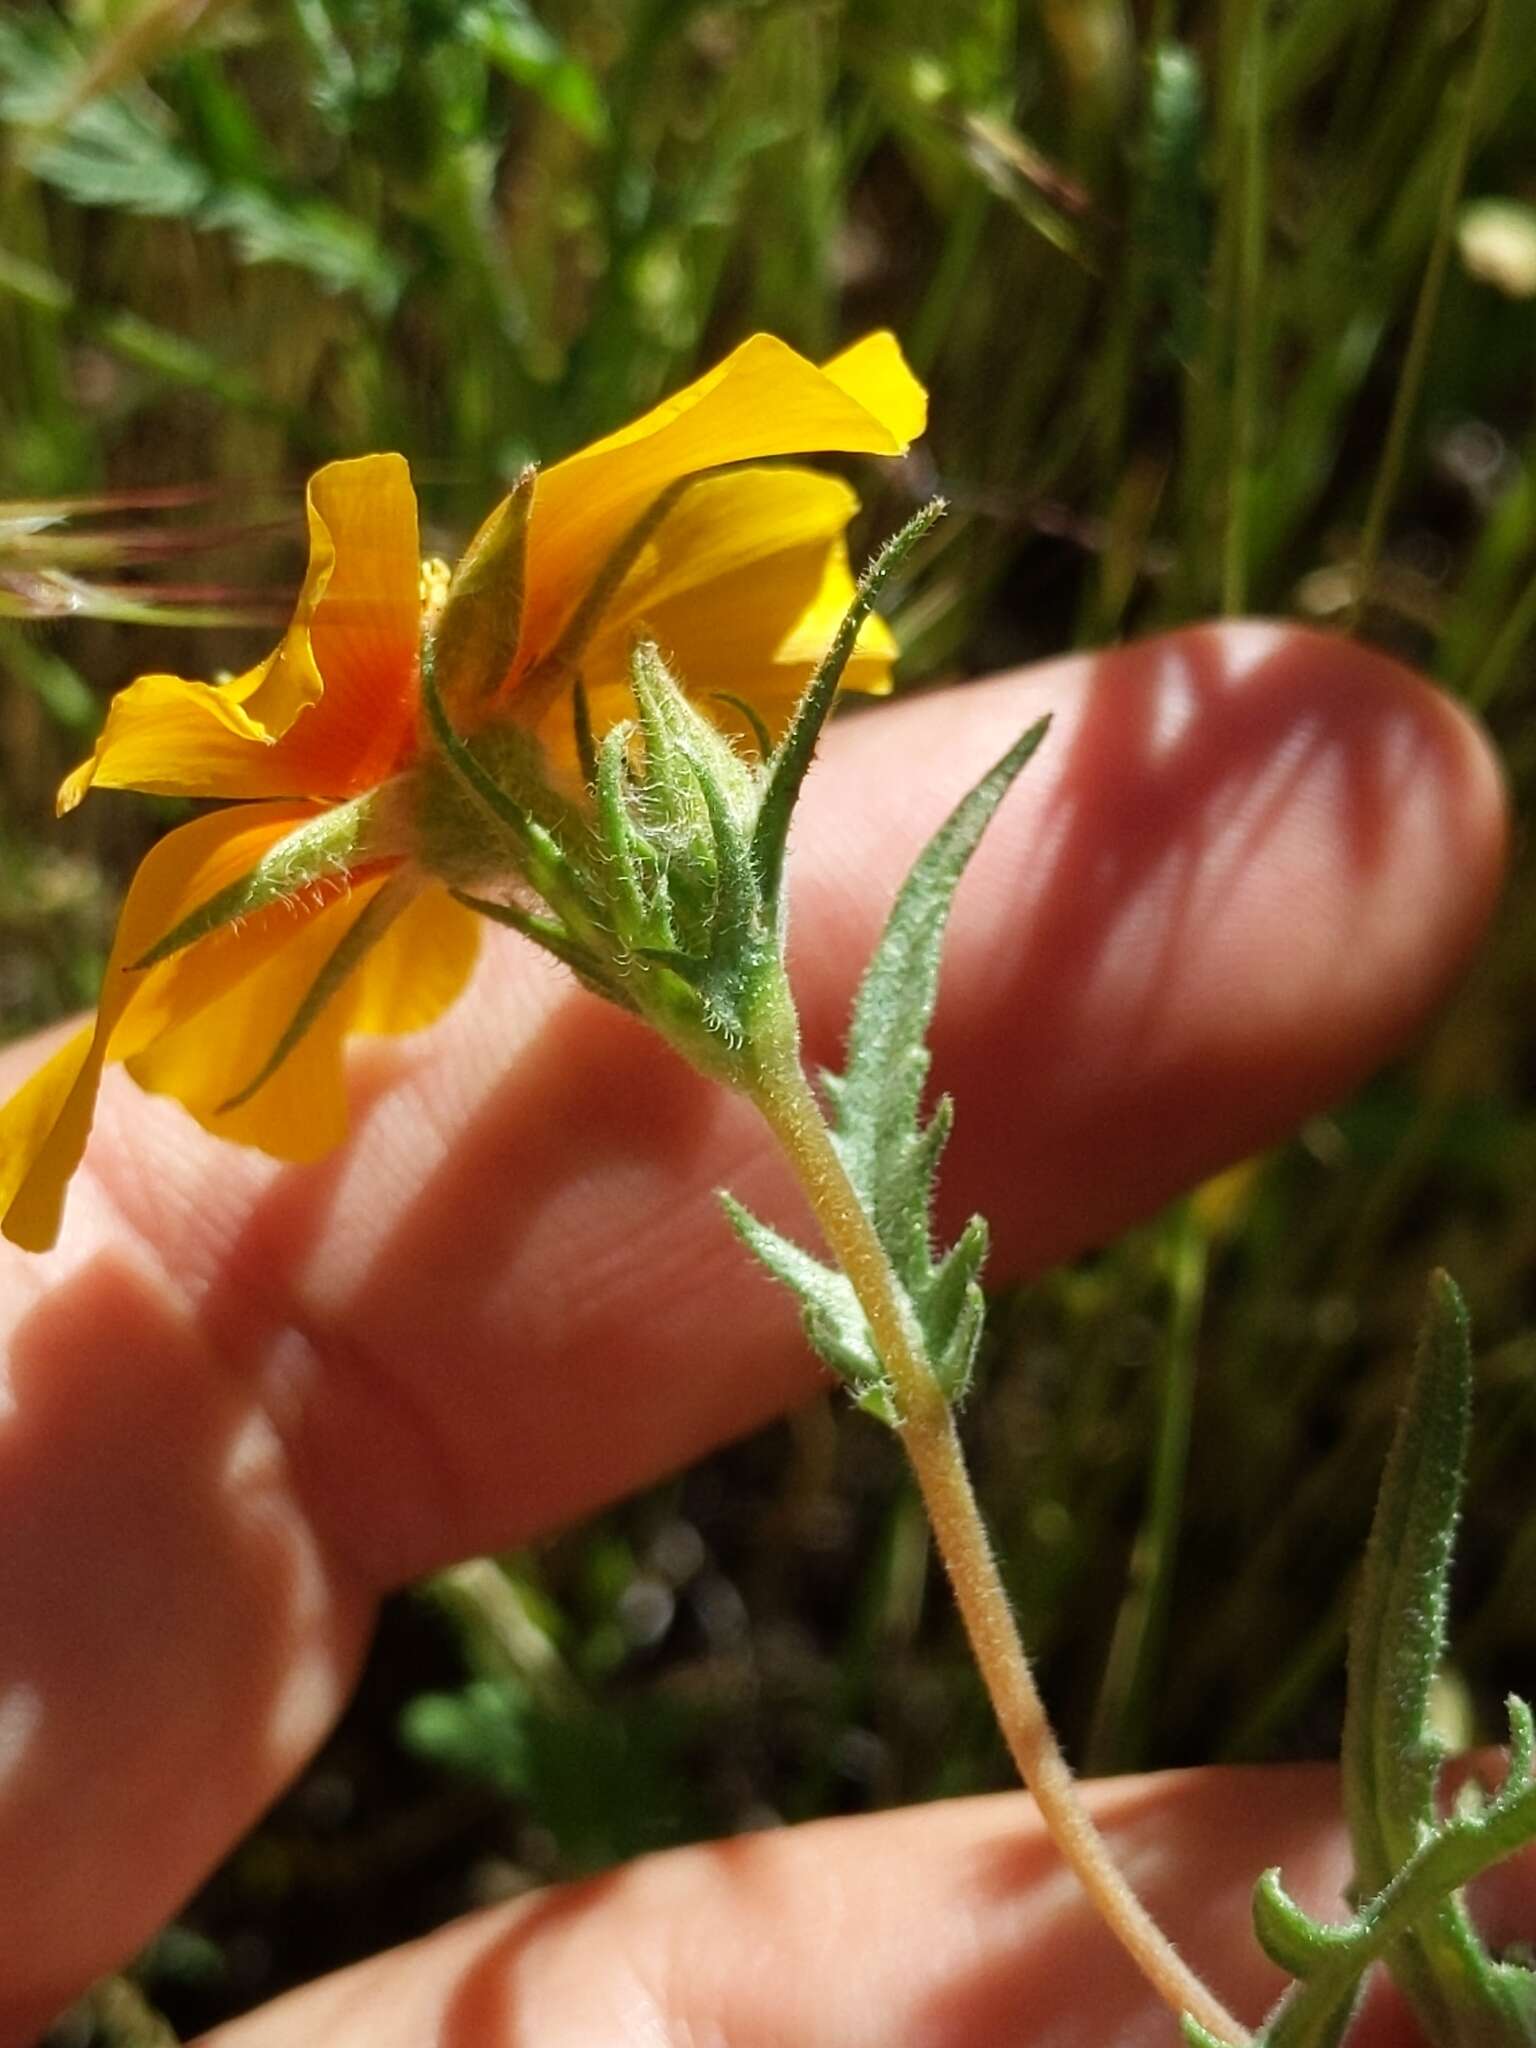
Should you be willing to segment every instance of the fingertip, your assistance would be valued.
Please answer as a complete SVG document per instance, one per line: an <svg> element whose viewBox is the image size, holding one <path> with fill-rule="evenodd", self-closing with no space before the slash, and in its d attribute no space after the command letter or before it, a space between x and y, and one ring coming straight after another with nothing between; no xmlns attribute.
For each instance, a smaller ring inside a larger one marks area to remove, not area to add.
<svg viewBox="0 0 1536 2048"><path fill-rule="evenodd" d="M1061 1864L1028 1797L1004 1794L755 1833L643 1860L596 1880L535 1895L305 1989L210 2038L204 2048L278 2048L323 2039L332 2048L400 2048L428 2038L479 2048L536 2040L545 2048L629 2039L794 2042L801 2048L870 2048L895 2041L949 2048L1012 2038L1073 2048L1172 2040L1178 2029ZM1087 1798L1142 1899L1189 1959L1237 2009L1255 2014L1273 2000L1282 1980L1250 1934L1251 1881L1265 1861L1278 1861L1303 1906L1336 1915L1346 1873L1333 1772L1297 1766L1274 1772L1194 1772L1087 1786Z"/></svg>
<svg viewBox="0 0 1536 2048"><path fill-rule="evenodd" d="M812 1017L830 1054L855 963L866 955L883 912L880 896L957 796L1026 722L1051 710L1051 734L996 821L964 885L934 1036L938 1084L955 1092L960 1113L948 1184L963 1203L998 1215L1000 1256L1016 1267L1035 1267L1104 1239L1204 1175L1267 1144L1350 1088L1413 1036L1465 966L1487 925L1508 853L1508 814L1499 764L1476 721L1414 673L1378 651L1304 628L1244 621L1198 627L912 702L848 727L821 793L821 861L805 892L820 939L802 961ZM988 1116L966 1118L967 1099L986 1094ZM855 819L864 837L862 870L850 841Z"/></svg>
<svg viewBox="0 0 1536 2048"><path fill-rule="evenodd" d="M1324 913L1349 941L1361 938L1356 975L1345 987L1359 1002L1358 1023L1389 1041L1416 1028L1466 964L1488 926L1506 868L1510 836L1508 793L1501 764L1485 729L1471 711L1412 669L1370 645L1307 628L1243 625L1225 629L1236 648L1269 646L1256 660L1296 672L1299 728L1314 720L1318 775L1309 791L1316 866L1333 885L1323 896ZM1289 879L1303 871L1299 848L1292 845ZM1276 880L1277 896L1289 877Z"/></svg>

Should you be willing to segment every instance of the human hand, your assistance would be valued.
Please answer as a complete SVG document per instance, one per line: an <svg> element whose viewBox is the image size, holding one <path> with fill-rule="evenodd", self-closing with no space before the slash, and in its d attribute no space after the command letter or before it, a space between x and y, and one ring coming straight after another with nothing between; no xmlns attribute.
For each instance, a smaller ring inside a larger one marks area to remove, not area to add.
<svg viewBox="0 0 1536 2048"><path fill-rule="evenodd" d="M0 2048L11 2048L148 1935L314 1748L348 1690L380 1592L450 1559L528 1539L766 1419L817 1384L784 1300L745 1270L713 1195L722 1181L768 1218L794 1225L795 1205L745 1106L700 1082L657 1042L509 939L431 1036L355 1050L356 1135L342 1153L300 1171L213 1143L176 1107L109 1087L59 1250L37 1260L0 1247L10 1405L0 1405ZM938 1075L960 1107L945 1190L994 1220L994 1279L1021 1274L1101 1239L1344 1091L1415 1028L1476 945L1503 865L1503 800L1486 748L1450 707L1376 655L1297 632L1211 628L896 706L834 729L802 811L793 959L814 1055L831 1055L890 890L958 790L1043 708L1058 713L1049 742L994 825L961 895L934 1037ZM219 2031L222 2048L707 2040L803 2044L1170 2041L1174 2030L1091 1920L1017 1795L693 1849L475 1919ZM1094 1804L1158 1915L1239 2011L1256 2015L1275 1986L1247 1931L1252 1878L1277 1861L1302 1902L1326 1908L1347 1872L1331 1772L1187 1774L1102 1787ZM1386 2000L1363 2044L1409 2039ZM38 1056L26 1048L2 1063L0 1099Z"/></svg>

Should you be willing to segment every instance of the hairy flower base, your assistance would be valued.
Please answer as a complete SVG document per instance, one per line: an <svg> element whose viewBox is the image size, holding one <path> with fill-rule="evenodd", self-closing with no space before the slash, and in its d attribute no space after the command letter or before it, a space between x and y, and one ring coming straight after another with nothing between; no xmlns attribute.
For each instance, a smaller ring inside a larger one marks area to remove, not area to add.
<svg viewBox="0 0 1536 2048"><path fill-rule="evenodd" d="M637 422L541 474L530 473L487 520L454 574L422 562L415 500L404 460L388 454L328 465L309 487L310 564L289 629L266 661L224 685L144 675L115 698L96 749L59 792L65 810L98 785L242 801L172 832L147 857L128 894L94 1025L61 1050L0 1112L0 1225L15 1242L42 1249L57 1235L66 1187L84 1149L103 1065L121 1061L142 1087L176 1096L208 1129L291 1160L316 1157L342 1138L346 1121L342 1049L347 1034L410 1031L434 1020L467 982L480 921L444 884L472 892L514 872L537 891L560 881L549 848L581 849L593 748L634 710L628 662L639 631L654 637L712 718L746 742L782 732L854 595L842 534L856 502L844 483L799 469L741 466L821 449L895 455L922 429L925 401L890 336L875 334L820 368L763 335ZM515 833L446 777L422 700L423 656L436 661L445 711L495 785L512 788L532 827ZM846 684L885 689L894 645L872 616L843 651ZM568 890L563 927L582 939L580 907Z"/></svg>

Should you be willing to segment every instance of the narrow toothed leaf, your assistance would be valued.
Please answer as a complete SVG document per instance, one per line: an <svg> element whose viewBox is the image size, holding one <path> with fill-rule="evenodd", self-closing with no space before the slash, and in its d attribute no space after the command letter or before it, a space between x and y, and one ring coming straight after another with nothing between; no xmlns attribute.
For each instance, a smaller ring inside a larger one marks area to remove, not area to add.
<svg viewBox="0 0 1536 2048"><path fill-rule="evenodd" d="M1352 1623L1343 1754L1345 1799L1360 1890L1368 1898L1383 1891L1435 1823L1434 1787L1441 1754L1429 1716L1430 1691L1444 1653L1448 1582L1470 1422L1471 1366L1466 1310L1448 1277L1435 1276L1410 1384L1381 1483ZM1430 1953L1463 1947L1449 1902L1438 1913L1439 1928L1407 1939L1391 1959L1393 1972L1440 2039L1454 2041L1452 2008Z"/></svg>
<svg viewBox="0 0 1536 2048"><path fill-rule="evenodd" d="M727 1193L721 1198L729 1220L743 1242L774 1278L789 1288L800 1300L806 1333L814 1349L832 1371L862 1397L890 1406L883 1370L869 1342L865 1318L849 1281L758 1219Z"/></svg>
<svg viewBox="0 0 1536 2048"><path fill-rule="evenodd" d="M1471 1365L1466 1309L1448 1276L1436 1275L1406 1403L1384 1472L1358 1594L1350 1647L1350 1689L1345 1731L1347 1792L1359 1879L1368 1893L1380 1890L1417 1844L1422 1826L1434 1824L1434 1783L1441 1755L1428 1716L1430 1692L1444 1653L1449 1576L1470 1421Z"/></svg>
<svg viewBox="0 0 1536 2048"><path fill-rule="evenodd" d="M1023 736L965 798L931 840L901 888L856 1000L845 1072L828 1086L835 1144L865 1205L924 1336L928 1358L947 1397L956 1401L967 1391L985 1310L978 1278L986 1247L986 1228L975 1218L952 1250L935 1260L931 1221L937 1165L952 1124L952 1104L942 1098L925 1125L920 1118L922 1092L929 1064L926 1037L936 999L943 936L956 885L996 807L1044 736L1044 720Z"/></svg>
<svg viewBox="0 0 1536 2048"><path fill-rule="evenodd" d="M432 632L434 681L445 702L458 708L482 701L494 694L512 669L521 630L525 576L527 529L536 473L529 467L476 533L452 576L447 595Z"/></svg>
<svg viewBox="0 0 1536 2048"><path fill-rule="evenodd" d="M1536 1976L1497 1963L1488 1955L1454 1887L1467 1873L1453 1874L1468 1847L1479 1854L1489 1843L1486 1816L1472 1832L1464 1821L1439 1819L1434 1795L1444 1751L1431 1725L1431 1689L1444 1654L1450 1574L1470 1426L1472 1366L1467 1310L1448 1275L1436 1273L1408 1392L1381 1483L1352 1624L1343 1750L1345 1799L1360 1892L1368 1902L1385 1901L1402 1891L1409 1871L1432 1903L1403 1919L1384 1955L1388 1966L1433 2039L1452 2048L1527 2048L1536 2037ZM1517 1805L1503 1817L1518 1839L1536 1820L1535 1795L1529 1813ZM1427 1888L1439 1874L1439 1895Z"/></svg>
<svg viewBox="0 0 1536 2048"><path fill-rule="evenodd" d="M403 869L389 878L364 907L334 947L259 1071L246 1086L218 1106L221 1114L243 1107L276 1073L318 1020L326 1006L420 891L420 878Z"/></svg>
<svg viewBox="0 0 1536 2048"><path fill-rule="evenodd" d="M844 1078L839 1128L850 1162L856 1161L866 1185L875 1179L875 1165L893 1130L909 1131L915 1119L928 1062L925 1040L936 998L943 937L956 886L1002 798L1041 743L1049 724L1042 718L1023 735L963 799L928 844L902 886L856 1001Z"/></svg>
<svg viewBox="0 0 1536 2048"><path fill-rule="evenodd" d="M217 930L279 902L292 900L318 887L342 881L373 862L396 858L407 848L404 814L387 786L305 820L271 847L248 873L215 894L178 923L134 963L134 972L154 966Z"/></svg>
<svg viewBox="0 0 1536 2048"><path fill-rule="evenodd" d="M927 846L902 887L856 1000L845 1072L821 1076L831 1114L831 1137L918 1331L937 1385L949 1401L958 1401L968 1386L984 1323L985 1305L978 1278L988 1244L985 1224L974 1217L951 1250L936 1256L931 1218L937 1162L952 1123L952 1105L943 1098L925 1124L919 1113L928 1060L925 1038L935 1001L944 928L956 885L993 811L1044 735L1044 720L1019 739L964 799ZM860 1313L845 1281L803 1251L774 1244L768 1257L759 1225L756 1239L743 1230L771 1270L825 1317L834 1282L847 1313L837 1332L843 1361L856 1350L882 1393L877 1412L896 1419L872 1332L852 1319ZM825 1340L817 1348L841 1372Z"/></svg>
<svg viewBox="0 0 1536 2048"><path fill-rule="evenodd" d="M776 901L781 888L790 821L821 734L860 631L885 583L947 508L941 498L927 504L881 548L862 575L833 640L800 699L780 746L765 755L768 776L754 833L753 856L768 902Z"/></svg>

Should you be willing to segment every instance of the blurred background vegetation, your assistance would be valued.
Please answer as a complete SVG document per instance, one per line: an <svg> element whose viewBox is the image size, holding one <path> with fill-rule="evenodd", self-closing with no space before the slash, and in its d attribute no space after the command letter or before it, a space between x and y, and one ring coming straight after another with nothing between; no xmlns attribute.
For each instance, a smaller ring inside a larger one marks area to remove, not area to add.
<svg viewBox="0 0 1536 2048"><path fill-rule="evenodd" d="M0 44L0 1014L12 1035L91 999L122 880L174 806L104 798L56 828L50 795L126 677L151 666L214 674L263 650L295 586L303 475L326 456L396 446L418 470L432 545L450 553L502 481L622 421L757 326L820 354L876 323L894 326L935 393L932 437L895 478L862 473L868 539L937 485L956 509L894 604L912 685L1229 609L1288 612L1366 632L1482 707L1505 747L1518 799L1536 772L1536 44L1523 6L1476 0L348 0L6 0ZM1419 1051L1288 1147L996 1310L987 1382L967 1413L983 1493L1070 1749L1092 1769L1329 1753L1336 1745L1345 1600L1427 1269L1444 1260L1469 1292L1482 1338L1481 1419L1446 1714L1467 1735L1497 1735L1502 1692L1532 1683L1532 1292L1536 950L1511 909L1468 987ZM832 1400L531 1554L466 1567L392 1607L358 1701L327 1752L140 1965L136 1981L186 2031L481 1900L699 1834L998 1785L1009 1779L891 1444ZM124 2025L122 1985L57 2030L73 2048Z"/></svg>

